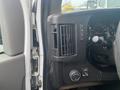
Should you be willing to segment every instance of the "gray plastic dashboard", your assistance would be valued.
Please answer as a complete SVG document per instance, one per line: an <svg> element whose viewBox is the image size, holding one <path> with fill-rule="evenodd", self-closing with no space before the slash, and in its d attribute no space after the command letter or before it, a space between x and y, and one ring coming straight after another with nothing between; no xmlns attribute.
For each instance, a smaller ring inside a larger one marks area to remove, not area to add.
<svg viewBox="0 0 120 90"><path fill-rule="evenodd" d="M102 29L100 33L103 34L107 27L108 28L110 32L113 29L114 33L117 29L118 23L120 19L120 9L102 9L100 10L95 10L85 11L70 13L62 14L58 14L50 15L48 18L48 26L47 30L48 44L48 49L49 67L49 72L50 80L52 80L53 84L52 82L53 87L58 88L64 86L79 84L79 83L96 82L116 81L118 80L118 76L115 67L111 69L112 68L108 68L106 71L104 67L103 66L102 70L97 68L97 67L90 63L87 56L87 49L88 33L89 31L88 30L91 26L95 27L94 30L94 32L98 28ZM71 80L70 75L69 75L72 70L77 70L80 72L81 76L79 80L75 82ZM88 75L84 77L83 74L85 73L89 74ZM83 71L87 69L87 71L85 72ZM109 28L111 27L115 27L116 28Z"/></svg>

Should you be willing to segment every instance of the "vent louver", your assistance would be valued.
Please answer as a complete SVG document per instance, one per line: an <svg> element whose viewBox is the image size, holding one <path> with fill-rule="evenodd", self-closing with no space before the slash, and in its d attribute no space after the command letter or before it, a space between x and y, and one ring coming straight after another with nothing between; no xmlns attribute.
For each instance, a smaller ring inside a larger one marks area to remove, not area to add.
<svg viewBox="0 0 120 90"><path fill-rule="evenodd" d="M54 35L54 45L55 55L58 56L69 56L77 54L76 53L76 35L75 24L61 24L57 25L54 25L53 33Z"/></svg>

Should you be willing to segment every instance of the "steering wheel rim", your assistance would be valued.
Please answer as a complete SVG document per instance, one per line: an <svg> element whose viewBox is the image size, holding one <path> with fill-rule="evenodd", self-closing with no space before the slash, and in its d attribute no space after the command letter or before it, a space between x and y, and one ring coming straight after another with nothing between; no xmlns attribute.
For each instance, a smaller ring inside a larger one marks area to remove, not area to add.
<svg viewBox="0 0 120 90"><path fill-rule="evenodd" d="M114 44L114 50L115 62L115 66L116 64L117 72L120 79L120 22L119 22L117 30L115 39Z"/></svg>

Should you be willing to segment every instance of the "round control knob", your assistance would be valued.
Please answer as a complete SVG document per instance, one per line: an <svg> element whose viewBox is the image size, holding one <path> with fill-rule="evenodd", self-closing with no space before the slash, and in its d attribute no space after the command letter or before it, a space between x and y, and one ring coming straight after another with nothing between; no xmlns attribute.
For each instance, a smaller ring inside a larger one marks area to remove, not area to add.
<svg viewBox="0 0 120 90"><path fill-rule="evenodd" d="M71 80L71 81L75 82L79 81L81 77L81 73L77 70L71 70L69 74L69 76Z"/></svg>
<svg viewBox="0 0 120 90"><path fill-rule="evenodd" d="M95 43L99 41L99 36L94 36L92 39L93 42Z"/></svg>

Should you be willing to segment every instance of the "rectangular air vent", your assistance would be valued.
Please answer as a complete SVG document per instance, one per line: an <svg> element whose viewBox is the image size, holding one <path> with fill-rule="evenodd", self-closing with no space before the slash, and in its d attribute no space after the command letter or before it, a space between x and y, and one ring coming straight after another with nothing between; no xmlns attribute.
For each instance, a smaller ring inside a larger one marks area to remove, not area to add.
<svg viewBox="0 0 120 90"><path fill-rule="evenodd" d="M58 56L69 56L77 54L76 53L76 35L75 24L60 24L58 25L54 25L53 32L54 45L55 55Z"/></svg>

